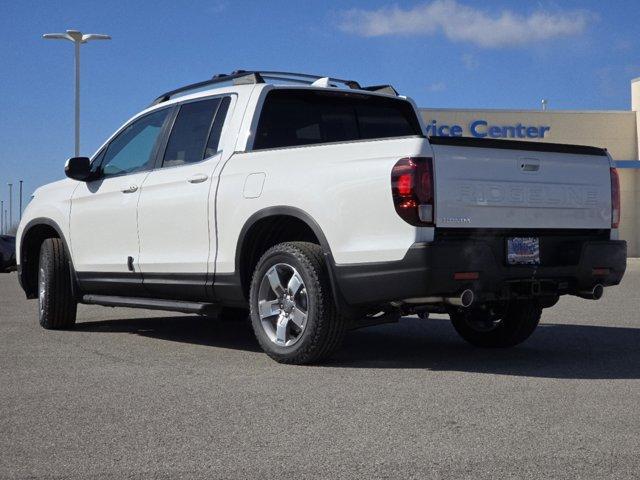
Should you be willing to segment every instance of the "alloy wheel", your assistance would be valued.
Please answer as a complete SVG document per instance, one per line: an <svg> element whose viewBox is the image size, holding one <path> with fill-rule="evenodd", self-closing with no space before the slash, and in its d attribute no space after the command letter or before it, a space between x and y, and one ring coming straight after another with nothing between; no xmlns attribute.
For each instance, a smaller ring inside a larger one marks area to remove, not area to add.
<svg viewBox="0 0 640 480"><path fill-rule="evenodd" d="M299 272L291 265L284 263L278 263L267 270L261 281L258 297L258 311L262 327L268 338L277 345L288 347L293 345L301 338L307 324L308 310L308 299L305 284Z"/></svg>

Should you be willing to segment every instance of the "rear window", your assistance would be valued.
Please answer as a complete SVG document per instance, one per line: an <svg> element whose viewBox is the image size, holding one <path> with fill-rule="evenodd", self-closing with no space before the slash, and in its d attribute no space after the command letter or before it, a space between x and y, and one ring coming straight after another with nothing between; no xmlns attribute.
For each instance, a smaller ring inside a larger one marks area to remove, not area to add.
<svg viewBox="0 0 640 480"><path fill-rule="evenodd" d="M327 92L277 89L268 93L261 114L254 144L253 150L308 145L321 143L420 135L421 131L414 109L410 103L403 100L366 95L340 92Z"/></svg>

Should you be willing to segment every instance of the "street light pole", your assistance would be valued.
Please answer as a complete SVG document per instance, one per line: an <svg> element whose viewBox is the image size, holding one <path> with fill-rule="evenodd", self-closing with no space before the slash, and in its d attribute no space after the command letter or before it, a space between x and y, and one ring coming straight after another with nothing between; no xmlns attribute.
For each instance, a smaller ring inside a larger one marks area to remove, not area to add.
<svg viewBox="0 0 640 480"><path fill-rule="evenodd" d="M19 219L21 222L23 207L23 180L19 180Z"/></svg>
<svg viewBox="0 0 640 480"><path fill-rule="evenodd" d="M5 233L4 220L4 201L0 201L0 234L4 234Z"/></svg>
<svg viewBox="0 0 640 480"><path fill-rule="evenodd" d="M80 45L92 40L108 40L112 38L108 35L102 34L83 34L76 30L67 30L66 33L60 33L44 34L43 39L56 39L72 41L74 43L75 57L75 157L80 156Z"/></svg>
<svg viewBox="0 0 640 480"><path fill-rule="evenodd" d="M13 204L12 191L13 185L12 183L8 183L9 191L9 223L8 227L9 231L12 228L13 224L13 212L12 207L13 209Z"/></svg>
<svg viewBox="0 0 640 480"><path fill-rule="evenodd" d="M80 42L74 40L75 60L75 157L80 157Z"/></svg>

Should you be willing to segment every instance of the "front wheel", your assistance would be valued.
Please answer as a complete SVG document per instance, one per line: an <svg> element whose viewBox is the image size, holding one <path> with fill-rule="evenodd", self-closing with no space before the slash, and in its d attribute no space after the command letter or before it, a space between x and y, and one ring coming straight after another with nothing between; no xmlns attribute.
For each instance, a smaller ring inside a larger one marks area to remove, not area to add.
<svg viewBox="0 0 640 480"><path fill-rule="evenodd" d="M534 332L540 320L542 309L537 301L529 300L527 301L516 301L510 302L502 313L497 315L489 313L489 311L471 308L467 309L461 309L450 312L450 316L454 327L460 336L468 342L478 347L500 348L511 347L523 342Z"/></svg>
<svg viewBox="0 0 640 480"><path fill-rule="evenodd" d="M254 271L250 291L250 309L252 326L257 339L264 351L272 358L281 363L302 364L316 362L328 356L337 349L346 332L347 323L337 310L334 302L326 264L321 246L306 242L285 242L277 245L268 250L260 259Z"/></svg>
<svg viewBox="0 0 640 480"><path fill-rule="evenodd" d="M61 238L48 238L42 243L40 252L38 272L38 288L39 322L44 329L62 329L71 328L76 322L77 303L73 295L69 262Z"/></svg>

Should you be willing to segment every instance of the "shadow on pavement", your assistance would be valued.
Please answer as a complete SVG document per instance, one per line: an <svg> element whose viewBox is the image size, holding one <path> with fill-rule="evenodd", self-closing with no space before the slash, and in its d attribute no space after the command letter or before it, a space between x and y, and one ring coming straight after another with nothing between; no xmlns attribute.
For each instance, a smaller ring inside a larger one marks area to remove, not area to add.
<svg viewBox="0 0 640 480"><path fill-rule="evenodd" d="M227 320L198 316L176 316L174 317L161 317L109 320L77 323L75 331L121 333L130 333L163 340L232 349L251 351L260 351L249 322Z"/></svg>
<svg viewBox="0 0 640 480"><path fill-rule="evenodd" d="M349 333L340 351L320 366L326 368L428 369L435 371L453 371L547 378L588 379L640 379L640 329L615 327L542 323L526 343L511 349L481 349L470 346L458 337L448 320L432 319L425 321L414 318L403 318L399 324L386 325L353 331ZM249 351L260 351L248 322L237 322L190 316L80 322L76 328L81 331L132 333L157 339Z"/></svg>

